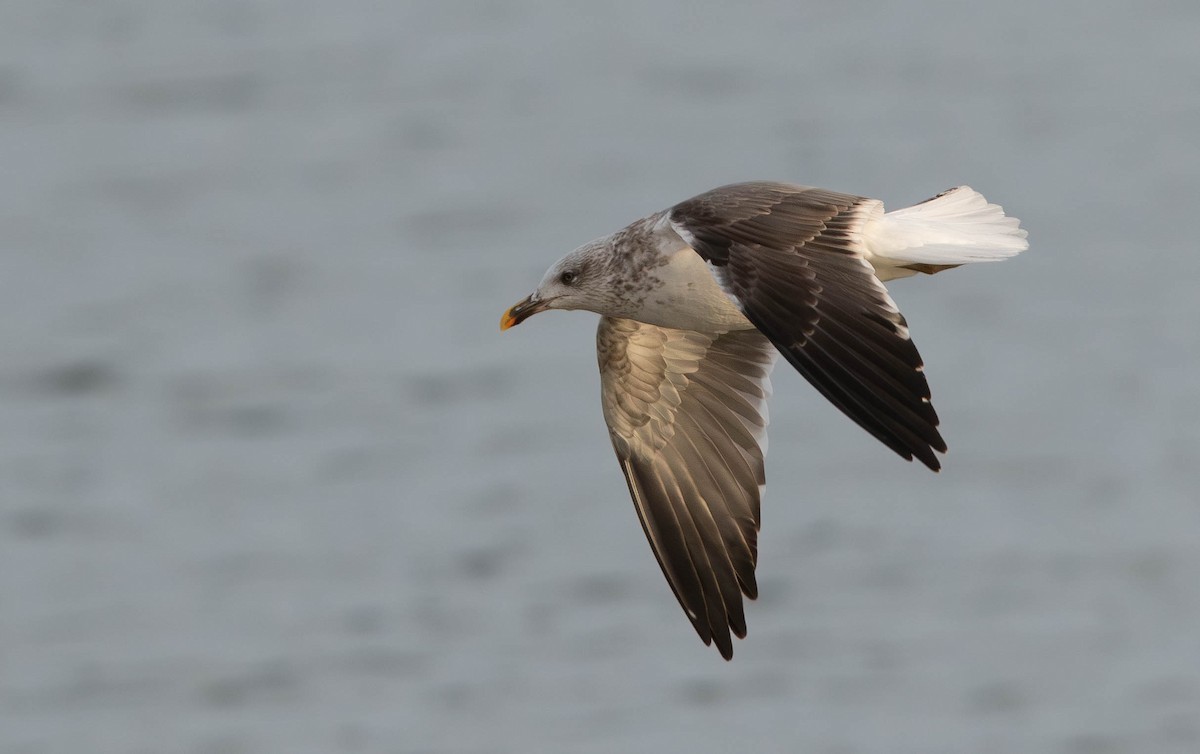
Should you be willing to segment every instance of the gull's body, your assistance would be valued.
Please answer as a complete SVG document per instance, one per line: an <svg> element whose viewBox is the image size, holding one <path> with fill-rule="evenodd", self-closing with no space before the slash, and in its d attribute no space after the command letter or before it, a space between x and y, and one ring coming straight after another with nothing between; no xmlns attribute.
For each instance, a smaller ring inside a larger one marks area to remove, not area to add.
<svg viewBox="0 0 1200 754"><path fill-rule="evenodd" d="M758 182L726 186L700 195L575 250L550 268L536 292L505 313L504 329L545 308L584 309L602 314L597 340L605 421L643 527L671 588L705 644L714 642L727 660L733 654L730 634L746 636L742 596L756 597L755 568L771 367L780 353L841 411L899 454L938 470L936 451L945 451L921 361L903 318L882 284L886 280L1013 256L1028 247L1018 222L968 187L955 188L916 206L886 213L878 200L788 184Z"/></svg>

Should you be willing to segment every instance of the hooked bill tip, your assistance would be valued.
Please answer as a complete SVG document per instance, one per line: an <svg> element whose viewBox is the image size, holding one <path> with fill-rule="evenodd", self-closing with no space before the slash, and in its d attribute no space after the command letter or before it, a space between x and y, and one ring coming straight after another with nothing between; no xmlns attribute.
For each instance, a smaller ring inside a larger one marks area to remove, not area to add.
<svg viewBox="0 0 1200 754"><path fill-rule="evenodd" d="M500 319L500 330L505 331L517 323L517 319L512 313L512 309L510 308L504 312Z"/></svg>

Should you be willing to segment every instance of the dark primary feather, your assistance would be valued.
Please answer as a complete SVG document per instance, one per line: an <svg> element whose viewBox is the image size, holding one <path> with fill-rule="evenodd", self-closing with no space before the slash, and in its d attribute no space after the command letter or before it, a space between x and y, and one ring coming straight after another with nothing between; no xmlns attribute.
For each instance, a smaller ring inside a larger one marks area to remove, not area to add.
<svg viewBox="0 0 1200 754"><path fill-rule="evenodd" d="M715 335L665 328L604 316L597 333L603 407L611 439L644 530L662 570L694 628L706 644L715 643L726 660L732 656L731 632L740 638L746 634L742 595L757 597L755 576L761 488L765 481L759 440L765 437L765 404L776 349L754 329Z"/></svg>
<svg viewBox="0 0 1200 754"><path fill-rule="evenodd" d="M862 256L857 234L869 199L820 189L772 183L747 183L716 189L676 205L669 212L669 218L704 259L717 267L724 286L737 298L744 314L823 395L858 424L907 460L915 457L935 471L941 467L934 451L945 451L919 353L907 333L907 325L868 262Z"/></svg>

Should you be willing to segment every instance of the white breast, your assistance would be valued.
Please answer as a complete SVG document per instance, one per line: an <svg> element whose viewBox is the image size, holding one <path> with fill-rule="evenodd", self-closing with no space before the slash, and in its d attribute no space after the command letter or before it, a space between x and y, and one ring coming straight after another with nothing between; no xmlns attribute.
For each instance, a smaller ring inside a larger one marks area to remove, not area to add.
<svg viewBox="0 0 1200 754"><path fill-rule="evenodd" d="M733 330L751 329L753 325L744 317L736 303L736 299L725 291L717 280L722 274L721 268L711 266L703 259L666 223L655 229L666 264L653 269L652 274L659 278L659 284L643 301L637 319L646 323L667 327L705 332L721 332Z"/></svg>

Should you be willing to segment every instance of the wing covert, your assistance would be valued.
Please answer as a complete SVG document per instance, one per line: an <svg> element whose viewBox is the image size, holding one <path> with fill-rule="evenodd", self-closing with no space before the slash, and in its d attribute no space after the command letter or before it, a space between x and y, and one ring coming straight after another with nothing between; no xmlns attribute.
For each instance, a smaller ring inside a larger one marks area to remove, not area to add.
<svg viewBox="0 0 1200 754"><path fill-rule="evenodd" d="M867 215L883 207L877 200L789 184L751 183L719 188L678 204L668 212L674 229L715 271L719 282L737 302L745 315L807 380L844 413L902 457L918 459L935 471L941 467L934 451L945 451L919 352L911 340L906 322L862 252L860 229Z"/></svg>

